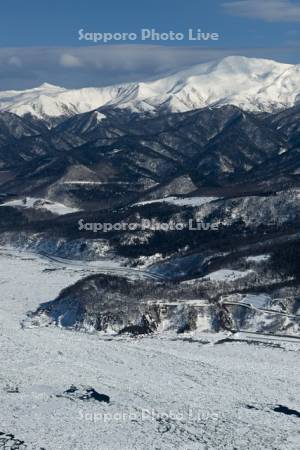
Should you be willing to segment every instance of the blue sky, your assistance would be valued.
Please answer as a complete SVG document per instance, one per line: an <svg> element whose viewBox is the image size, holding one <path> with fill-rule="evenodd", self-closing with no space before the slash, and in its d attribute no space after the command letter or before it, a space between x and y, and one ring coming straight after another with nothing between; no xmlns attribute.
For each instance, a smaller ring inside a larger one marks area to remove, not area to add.
<svg viewBox="0 0 300 450"><path fill-rule="evenodd" d="M68 0L10 0L1 3L0 30L0 89L31 87L45 81L72 87L87 85L97 85L150 77L188 65L233 54L271 58L286 62L299 63L300 35L300 1L290 0L128 0L86 0L81 2ZM78 30L82 29L93 32L130 32L139 34L140 28L153 28L161 32L175 31L185 33L188 28L198 29L207 32L216 32L220 34L220 40L205 43L193 42L187 40L172 42L152 42L142 43L138 40L133 43L95 44L78 40Z"/></svg>
<svg viewBox="0 0 300 450"><path fill-rule="evenodd" d="M247 1L193 0L88 0L81 1L63 0L11 0L1 3L1 11L0 46L68 46L79 45L77 38L77 30L83 28L93 31L120 32L134 32L142 28L155 28L162 31L171 30L181 31L190 28L200 28L210 31L218 31L221 36L220 45L227 47L253 47L257 46L272 47L289 45L291 38L290 33L300 36L299 28L300 18L300 1L270 0L251 0ZM298 9L298 16L291 11L292 5ZM274 16L274 12L278 11L278 21ZM186 41L182 45L193 45Z"/></svg>

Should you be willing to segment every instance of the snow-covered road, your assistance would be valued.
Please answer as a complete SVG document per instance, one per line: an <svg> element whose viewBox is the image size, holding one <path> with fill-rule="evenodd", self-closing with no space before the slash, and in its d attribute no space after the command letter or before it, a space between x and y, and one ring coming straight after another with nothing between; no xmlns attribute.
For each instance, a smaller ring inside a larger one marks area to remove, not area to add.
<svg viewBox="0 0 300 450"><path fill-rule="evenodd" d="M0 384L0 432L13 434L14 438L24 441L28 449L67 450L200 449L213 450L226 449L230 450L269 449L297 450L300 445L298 416L274 410L278 404L299 412L299 344L272 338L272 345L265 339L254 344L244 336L245 342L221 342L225 335L196 334L180 337L174 334L142 338L112 337L72 332L53 327L22 329L20 323L28 310L33 310L41 303L55 298L61 289L88 274L88 269L74 266L63 266L32 255L0 254L0 333L1 355ZM65 397L61 394L72 385L93 387L97 392L110 396L110 404Z"/></svg>

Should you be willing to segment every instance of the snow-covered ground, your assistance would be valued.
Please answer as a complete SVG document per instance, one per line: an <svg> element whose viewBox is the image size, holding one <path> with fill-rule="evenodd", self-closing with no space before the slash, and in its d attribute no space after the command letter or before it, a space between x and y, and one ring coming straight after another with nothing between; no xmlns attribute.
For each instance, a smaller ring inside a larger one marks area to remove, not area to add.
<svg viewBox="0 0 300 450"><path fill-rule="evenodd" d="M221 269L211 273L203 278L203 279L207 279L213 281L233 281L237 279L242 278L246 276L250 273L252 272L252 270L242 271L235 270L229 269Z"/></svg>
<svg viewBox="0 0 300 450"><path fill-rule="evenodd" d="M46 268L45 271L58 271L73 270L80 273L81 277L85 277L89 275L97 273L112 274L133 279L160 279L164 278L147 270L147 268L136 269L125 266L126 260L125 258L113 258L109 256L103 256L99 255L97 259L92 261L67 258L60 257L45 253L40 253L26 249L23 250L9 246L5 247L1 246L0 249L0 259L1 256L9 258L21 258L22 260L39 261L46 263L51 268Z"/></svg>
<svg viewBox="0 0 300 450"><path fill-rule="evenodd" d="M63 215L77 212L79 209L69 207L61 203L55 202L45 199L30 197L24 197L24 198L12 200L2 204L0 206L9 206L19 208L31 208L43 210L44 209L49 211L57 215Z"/></svg>
<svg viewBox="0 0 300 450"><path fill-rule="evenodd" d="M270 255L268 254L261 254L263 255L250 256L246 258L246 261L249 262L256 262L258 263L266 261L270 258Z"/></svg>
<svg viewBox="0 0 300 450"><path fill-rule="evenodd" d="M1 367L0 372L0 433L10 433L27 444L27 449L72 450L196 449L200 450L237 449L241 450L258 449L276 449L295 450L299 448L299 418L273 409L280 405L299 412L299 341L290 339L261 338L240 334L228 340L225 335L202 334L153 336L144 338L112 337L73 332L53 327L22 329L20 323L28 310L34 310L40 303L55 298L61 289L88 274L88 270L75 265L65 266L30 255L5 252L0 254L1 275L0 316ZM110 404L91 400L82 400L76 396L62 394L72 385L93 387L97 392L110 396Z"/></svg>
<svg viewBox="0 0 300 450"><path fill-rule="evenodd" d="M71 184L78 185L109 185L114 184L123 185L127 185L131 184L129 182L115 181L111 182L95 181L91 181L73 180L67 180L69 181L64 181L63 185L64 184L66 184L73 185Z"/></svg>
<svg viewBox="0 0 300 450"><path fill-rule="evenodd" d="M242 299L243 302L246 303L250 304L257 308L262 308L267 306L268 302L270 302L271 299L270 296L269 296L265 294L246 294Z"/></svg>
<svg viewBox="0 0 300 450"><path fill-rule="evenodd" d="M133 206L140 206L148 204L165 202L166 203L173 204L179 206L187 206L196 207L219 199L216 197L201 197L197 196L193 197L183 197L169 196L171 197L166 197L159 199L145 201L134 204Z"/></svg>

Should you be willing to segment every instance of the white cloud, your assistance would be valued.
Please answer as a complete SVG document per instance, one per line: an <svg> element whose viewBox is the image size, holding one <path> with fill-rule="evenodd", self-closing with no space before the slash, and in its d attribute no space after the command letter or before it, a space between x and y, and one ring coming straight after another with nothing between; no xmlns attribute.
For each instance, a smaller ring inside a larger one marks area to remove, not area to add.
<svg viewBox="0 0 300 450"><path fill-rule="evenodd" d="M81 62L79 58L76 57L71 54L65 53L60 56L60 64L65 67L70 68L79 67L81 66Z"/></svg>
<svg viewBox="0 0 300 450"><path fill-rule="evenodd" d="M10 58L9 56L8 63L9 65L17 67L21 67L22 66L22 62L20 58L21 57L15 56L11 56Z"/></svg>
<svg viewBox="0 0 300 450"><path fill-rule="evenodd" d="M286 62L298 62L299 52L296 47L278 49L274 48L247 49L229 48L210 49L202 47L135 45L126 45L67 47L46 47L0 48L0 90L29 88L37 86L45 82L69 88L79 87L108 85L156 78L179 70L188 66L231 55L239 55L277 59ZM20 62L23 66L20 71Z"/></svg>
<svg viewBox="0 0 300 450"><path fill-rule="evenodd" d="M238 16L243 17L261 19L268 22L300 22L300 5L290 0L242 0L238 1L232 1L223 3L223 6L228 13Z"/></svg>

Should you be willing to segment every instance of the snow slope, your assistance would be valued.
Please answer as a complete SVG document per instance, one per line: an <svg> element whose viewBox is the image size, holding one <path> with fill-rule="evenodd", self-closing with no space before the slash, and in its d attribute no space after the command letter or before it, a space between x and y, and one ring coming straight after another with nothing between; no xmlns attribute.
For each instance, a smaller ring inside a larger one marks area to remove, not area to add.
<svg viewBox="0 0 300 450"><path fill-rule="evenodd" d="M193 207L202 206L202 205L220 199L216 197L200 197L196 196L192 197L183 197L169 196L171 197L166 197L159 199L144 201L137 203L136 203L131 206L141 206L149 204L159 203L164 202L176 205L183 206L189 206Z"/></svg>
<svg viewBox="0 0 300 450"><path fill-rule="evenodd" d="M74 213L80 210L69 207L61 203L55 202L45 199L30 197L24 197L26 198L13 200L0 204L0 206L9 206L19 208L32 208L41 210L45 209L57 215L62 215Z"/></svg>
<svg viewBox="0 0 300 450"><path fill-rule="evenodd" d="M207 279L213 281L231 281L247 276L250 272L251 274L252 270L244 271L244 272L236 270L228 269L221 269L211 273L203 278L203 279Z"/></svg>
<svg viewBox="0 0 300 450"><path fill-rule="evenodd" d="M134 111L142 112L163 109L173 112L181 112L209 106L218 106L232 104L247 110L258 111L272 111L293 106L300 101L300 65L294 65L279 63L271 60L250 58L239 56L233 56L217 61L196 65L169 76L150 82L138 82L106 87L74 89L67 89L45 83L38 87L22 91L8 91L0 92L0 110L10 111L22 116L28 113L38 118L46 119L72 115L89 111L105 105L112 105L122 108L127 107Z"/></svg>
<svg viewBox="0 0 300 450"><path fill-rule="evenodd" d="M62 288L78 279L82 274L76 268L68 267L63 270L51 270L51 263L32 257L0 254L1 272L0 321L1 351L0 384L0 432L13 435L26 443L28 450L122 450L176 449L183 450L224 450L236 448L240 450L273 450L278 449L293 450L299 447L299 417L274 411L279 405L299 411L299 381L297 375L299 364L299 344L284 339L269 341L265 339L253 341L251 336L239 335L236 342L226 341L226 336L204 334L181 338L175 335L137 339L122 337L107 339L98 335L72 332L53 327L21 329L19 324L28 309L35 309L39 303L55 297ZM110 404L67 397L61 394L73 384L77 386L89 386L110 397Z"/></svg>

